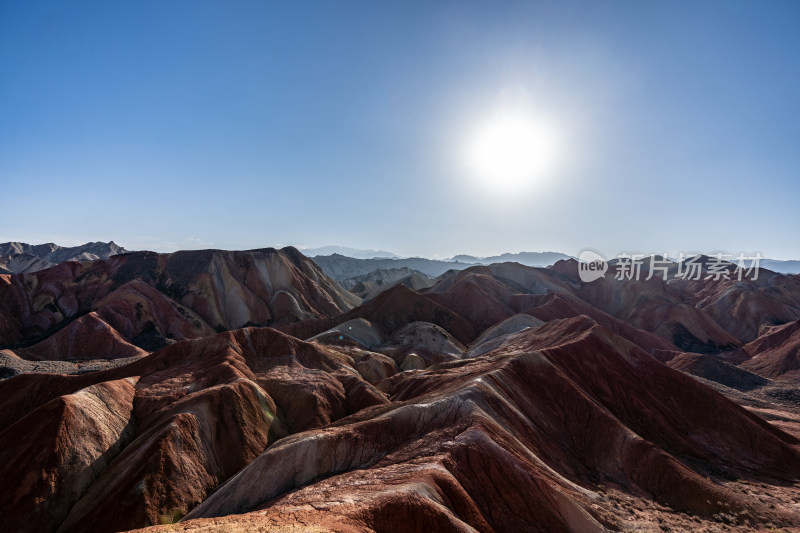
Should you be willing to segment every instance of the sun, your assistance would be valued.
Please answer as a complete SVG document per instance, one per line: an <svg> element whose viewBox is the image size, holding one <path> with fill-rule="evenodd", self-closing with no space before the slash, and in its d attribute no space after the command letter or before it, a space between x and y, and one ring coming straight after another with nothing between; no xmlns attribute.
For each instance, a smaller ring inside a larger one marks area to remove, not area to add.
<svg viewBox="0 0 800 533"><path fill-rule="evenodd" d="M519 192L544 179L552 169L555 158L555 141L553 133L542 121L537 121L530 113L506 111L495 115L476 126L468 140L466 148L466 160L469 173L480 185L494 192L507 193Z"/></svg>

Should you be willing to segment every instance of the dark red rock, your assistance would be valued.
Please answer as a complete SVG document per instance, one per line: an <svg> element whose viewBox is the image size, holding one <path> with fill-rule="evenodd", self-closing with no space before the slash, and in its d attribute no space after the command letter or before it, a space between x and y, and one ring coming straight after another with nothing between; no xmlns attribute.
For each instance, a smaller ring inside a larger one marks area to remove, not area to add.
<svg viewBox="0 0 800 533"><path fill-rule="evenodd" d="M0 274L0 344L13 344L23 339L25 335L22 322L24 318L30 316L32 303L29 295L24 289L23 281L19 276L5 275Z"/></svg>
<svg viewBox="0 0 800 533"><path fill-rule="evenodd" d="M268 328L248 328L197 340L178 342L142 359L121 367L79 376L21 375L0 382L0 448L47 458L52 453L54 442L44 439L33 440L23 448L16 447L25 419L34 424L50 417L48 407L97 384L129 377L137 378L131 416L135 429L121 450L98 468L90 482L86 482L84 470L65 467L58 473L70 503L56 495L53 505L62 510L49 519L63 531L99 531L114 531L158 523L186 512L229 477L255 458L270 443L293 432L322 427L363 408L388 402L386 396L361 378L348 355L310 343L306 343ZM5 490L14 490L15 498L34 500L27 486L8 486ZM19 466L22 475L37 477L40 470ZM65 420L64 432L79 431L77 423ZM6 502L11 495L5 492L0 499Z"/></svg>
<svg viewBox="0 0 800 533"><path fill-rule="evenodd" d="M666 364L672 368L712 381L722 384L728 387L742 391L748 391L767 385L770 380L728 363L713 355L690 353L679 353L669 359Z"/></svg>
<svg viewBox="0 0 800 533"><path fill-rule="evenodd" d="M741 361L741 366L747 370L769 378L800 378L800 319L790 323L765 329L762 335L730 356L732 360Z"/></svg>
<svg viewBox="0 0 800 533"><path fill-rule="evenodd" d="M28 414L0 432L0 477L3 486L0 502L0 514L3 518L3 528L8 531L55 531L66 518L70 510L103 471L132 439L134 432L133 407L135 378L100 383L84 388L73 394L56 397Z"/></svg>
<svg viewBox="0 0 800 533"><path fill-rule="evenodd" d="M95 303L93 307L102 318L127 338L134 339L151 327L159 335L169 339L180 340L198 338L212 335L216 332L196 313L172 300L156 289L139 280L133 280L123 285Z"/></svg>
<svg viewBox="0 0 800 533"><path fill-rule="evenodd" d="M762 354L777 354L774 361L792 362L796 324L769 327L767 315L795 296L782 277L719 292L711 286L660 282L582 284L566 262L544 270L503 263L447 275L425 294L398 285L353 310L297 252L281 251L118 256L93 267L70 263L33 275L0 278L0 311L12 314L0 326L17 343L52 334L64 321L97 308L87 321L108 317L126 335L141 335L148 324L163 337L190 337L203 329L266 320L305 339L360 317L371 321L369 350L430 348L430 359L407 365L363 348L368 344L338 344L323 336L309 343L271 328L246 328L175 343L124 366L82 375L20 375L0 382L0 472L15 482L3 485L0 503L18 502L0 510L14 527L23 529L33 501L44 511L34 519L37 530L116 531L183 519L172 530L243 531L290 528L347 531L563 531L735 529L745 531L800 527L794 503L800 500L800 441L778 427L793 428L788 416L772 424L656 358L694 373L739 371L720 361L757 361ZM753 312L735 314L731 321L753 321L762 336L739 351L719 357L679 351L673 342L709 352L740 343L714 306L740 290L754 293L734 299ZM498 321L522 311L546 322L510 333L483 355L461 360L457 352ZM438 330L454 349L449 355L426 334Z"/></svg>
<svg viewBox="0 0 800 533"><path fill-rule="evenodd" d="M707 313L727 330L745 342L750 342L758 336L761 328L793 321L800 319L800 310L796 304L800 299L800 282L793 278L764 269L760 269L756 280L746 277L740 281L736 279L715 281L711 280L683 281L673 283L674 287L679 288L683 299Z"/></svg>
<svg viewBox="0 0 800 533"><path fill-rule="evenodd" d="M219 531L237 527L248 529L294 523L325 529L335 524L345 530L405 530L409 527L451 531L603 531L603 526L621 527L605 490L625 490L711 522L728 513L736 523L800 525L796 515L768 507L759 498L731 488L737 478L753 476L779 483L796 483L800 470L799 442L691 378L658 363L638 347L609 332L584 316L520 333L515 342L494 355L441 365L428 371L394 375L392 403L363 410L322 429L287 437L269 448L187 515L177 530L201 527Z"/></svg>
<svg viewBox="0 0 800 533"><path fill-rule="evenodd" d="M82 316L46 339L30 347L17 349L15 353L20 357L31 360L69 360L110 359L125 358L148 355L147 352L131 344L113 328L100 318L96 313L93 312Z"/></svg>
<svg viewBox="0 0 800 533"><path fill-rule="evenodd" d="M543 295L531 296L519 295L513 304L523 312L545 321L556 319L569 318L584 315L589 316L599 324L616 334L636 344L652 354L658 350L669 351L676 350L675 346L665 339L648 331L637 328L598 309L575 297L565 294L550 293Z"/></svg>
<svg viewBox="0 0 800 533"><path fill-rule="evenodd" d="M289 322L302 319L335 316L354 307L360 301L326 277L316 265L291 247L280 250L268 249L237 252L214 250L186 251L164 254L139 252L117 255L105 260L84 263L68 262L35 273L3 277L0 281L0 345L9 345L26 340L41 340L65 321L88 311L96 310L132 339L149 321L163 336L175 339L201 337L211 333L211 329L233 329L248 325Z"/></svg>
<svg viewBox="0 0 800 533"><path fill-rule="evenodd" d="M381 330L386 337L398 329L413 322L429 322L442 327L462 343L468 342L476 337L478 332L474 324L450 309L403 285L398 285L383 292L373 299L334 319L319 319L278 327L283 331L302 338L310 338L332 328L338 324L350 320L361 318L369 320Z"/></svg>

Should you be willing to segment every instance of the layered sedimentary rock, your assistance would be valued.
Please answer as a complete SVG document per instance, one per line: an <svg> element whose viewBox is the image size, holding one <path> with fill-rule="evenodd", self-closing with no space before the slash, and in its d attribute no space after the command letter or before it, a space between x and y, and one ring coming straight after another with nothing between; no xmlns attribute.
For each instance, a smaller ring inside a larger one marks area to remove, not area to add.
<svg viewBox="0 0 800 533"><path fill-rule="evenodd" d="M40 515L41 530L82 531L117 531L176 519L201 502L212 490L259 455L272 442L289 434L326 426L351 413L389 401L386 396L360 377L352 357L295 339L268 328L238 330L194 341L180 341L133 363L118 368L76 376L27 374L0 381L0 449L37 459L16 463L10 456L2 462L20 482L5 484L0 502L5 502L4 516L14 513L19 501L31 505L43 498L44 485L61 487L46 494L48 505L59 511ZM60 435L63 443L32 431ZM112 413L94 413L104 404ZM63 459L69 453L78 454L80 460ZM82 450L90 447L102 461ZM115 416L119 424L105 420ZM21 524L25 513L16 515ZM74 439L92 439L85 444ZM75 414L63 414L69 407ZM84 429L86 423L98 428Z"/></svg>
<svg viewBox="0 0 800 533"><path fill-rule="evenodd" d="M69 262L35 273L0 278L0 345L13 349L28 346L47 337L81 315L93 311L130 341L154 350L166 341L208 336L219 330L235 329L250 324L277 324L312 318L335 316L354 307L360 300L331 281L314 264L293 248L233 252L207 250L157 254L150 252L139 252L113 256L106 260L83 263Z"/></svg>
<svg viewBox="0 0 800 533"><path fill-rule="evenodd" d="M63 328L44 340L29 347L17 349L15 353L19 356L29 360L63 360L114 359L144 356L147 352L126 341L124 337L95 313L91 312L76 319Z"/></svg>
<svg viewBox="0 0 800 533"><path fill-rule="evenodd" d="M245 531L306 529L326 531L763 531L772 528L800 528L800 444L792 384L797 376L798 319L782 324L800 304L791 277L777 275L743 284L616 280L580 281L574 260L561 262L549 270L502 263L445 273L432 287L416 290L400 283L361 304L293 249L238 252L205 251L170 254L126 254L93 263L68 263L26 276L0 275L0 329L7 363L78 365L87 358L133 355L110 368L72 375L23 373L0 381L0 473L3 478L0 513L8 527L21 531L118 531L146 526L174 531ZM58 353L72 362L24 361ZM720 311L729 300L736 309L729 318ZM269 323L279 328L238 326Z"/></svg>
<svg viewBox="0 0 800 533"><path fill-rule="evenodd" d="M54 531L65 519L74 505L127 444L131 441L135 432L133 409L135 377L97 383L68 394L56 397L27 413L13 424L5 425L0 433L0 477L3 487L3 496L0 500L0 514L3 518L3 527L10 531Z"/></svg>
<svg viewBox="0 0 800 533"><path fill-rule="evenodd" d="M400 268L379 269L363 275L341 280L340 285L355 294L366 300L373 298L385 290L399 284L404 285L415 290L420 290L431 286L436 282L422 272L405 267Z"/></svg>
<svg viewBox="0 0 800 533"><path fill-rule="evenodd" d="M713 355L690 353L680 353L670 358L666 364L671 367L696 376L742 391L747 391L768 385L769 380L759 375L728 363Z"/></svg>
<svg viewBox="0 0 800 533"><path fill-rule="evenodd" d="M725 519L740 528L800 524L790 503L775 505L785 484L796 483L800 467L799 442L696 381L661 364L639 348L599 326L587 317L576 317L521 332L501 350L474 359L458 361L420 372L396 374L391 380L391 403L372 406L330 426L282 438L190 512L174 529L219 531L299 524L313 529L355 531L603 531L621 528L630 518L684 529ZM774 482L772 493L750 494L735 480L754 476ZM628 502L626 494L640 501L652 501L644 507Z"/></svg>
<svg viewBox="0 0 800 533"><path fill-rule="evenodd" d="M758 374L772 378L800 378L800 320L779 326L775 326L765 329L760 337L743 347L732 355L732 359L742 361L741 366Z"/></svg>

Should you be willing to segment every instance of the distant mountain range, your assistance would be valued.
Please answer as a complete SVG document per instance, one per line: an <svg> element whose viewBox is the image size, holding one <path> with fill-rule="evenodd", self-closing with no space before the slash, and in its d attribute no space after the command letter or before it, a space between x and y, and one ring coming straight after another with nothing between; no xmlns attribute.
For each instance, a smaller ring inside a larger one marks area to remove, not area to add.
<svg viewBox="0 0 800 533"><path fill-rule="evenodd" d="M0 274L36 272L66 261L91 261L101 259L106 259L110 256L128 252L127 250L112 241L107 243L99 242L93 242L73 247L64 247L51 243L36 245L18 242L9 242L0 244Z"/></svg>
<svg viewBox="0 0 800 533"><path fill-rule="evenodd" d="M572 257L562 253L552 252L521 252L517 253L505 253L500 255L485 257L479 257L468 255L458 255L452 258L451 261L473 264L481 264L486 265L503 262L516 262L527 266L540 267L550 266L560 260L570 259Z"/></svg>
<svg viewBox="0 0 800 533"><path fill-rule="evenodd" d="M508 253L485 257L462 254L443 260L414 257L403 257L385 250L361 249L333 245L300 250L304 255L310 258L321 267L326 274L338 282L365 275L377 270L411 269L431 277L437 277L451 269L462 270L474 265L486 265L505 262L513 262L532 267L548 267L560 260L572 259L569 255L557 252L530 252ZM107 243L97 241L73 247L66 247L51 243L34 245L20 242L0 243L0 274L29 273L45 269L66 261L90 261L107 258L130 251L111 241ZM761 259L760 267L784 274L800 274L800 260L783 260Z"/></svg>
<svg viewBox="0 0 800 533"><path fill-rule="evenodd" d="M339 254L310 257L328 276L338 282L365 275L377 270L409 269L418 271L430 277L436 277L452 269L461 270L473 265L465 263L417 258L380 259L382 258L364 259L349 257Z"/></svg>
<svg viewBox="0 0 800 533"><path fill-rule="evenodd" d="M499 255L484 257L462 254L440 261L473 264L482 264L486 265L499 262L516 262L529 266L549 266L562 259L568 259L572 257L562 253L552 252L521 252L517 253L506 253ZM342 256L359 259L411 259L383 250L361 249L332 245L316 248L306 248L301 250L307 257L328 256L337 254Z"/></svg>
<svg viewBox="0 0 800 533"><path fill-rule="evenodd" d="M796 274L800 273L800 260L777 260L765 259L760 262L760 267L768 269L776 272L788 274Z"/></svg>
<svg viewBox="0 0 800 533"><path fill-rule="evenodd" d="M349 257L362 259L381 258L399 258L401 257L388 251L379 250L359 249L333 245L316 248L309 248L301 249L301 252L308 257L321 256L337 254Z"/></svg>
<svg viewBox="0 0 800 533"><path fill-rule="evenodd" d="M520 252L515 254L510 253L489 257L478 257L467 255L459 255L447 260L437 260L417 257L409 258L364 258L349 256L339 253L327 255L310 256L313 261L318 264L327 275L338 282L366 275L377 270L411 269L418 271L430 277L437 277L449 270L461 270L479 264L486 265L502 262L516 262L526 266L541 267L549 266L563 259L572 258L564 254L552 252Z"/></svg>
<svg viewBox="0 0 800 533"><path fill-rule="evenodd" d="M460 270L476 264L485 265L506 262L514 262L533 267L545 267L550 266L561 260L571 259L571 256L557 252L530 252L508 253L485 257L461 254L448 259L438 260L415 257L411 258L402 257L390 252L358 249L335 246L301 250L304 254L317 262L329 276L338 281L367 274L377 269L397 269L408 268L418 270L431 277L435 277L450 269ZM784 260L762 259L760 263L761 268L784 274L800 274L800 260ZM379 262L368 262L373 260L390 260ZM352 258L356 261L346 261Z"/></svg>

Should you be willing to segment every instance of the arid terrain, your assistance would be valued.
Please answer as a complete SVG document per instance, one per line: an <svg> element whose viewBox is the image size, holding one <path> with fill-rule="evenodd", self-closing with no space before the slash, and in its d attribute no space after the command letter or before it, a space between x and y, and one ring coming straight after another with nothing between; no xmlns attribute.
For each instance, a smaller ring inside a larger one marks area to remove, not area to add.
<svg viewBox="0 0 800 533"><path fill-rule="evenodd" d="M561 259L548 268L504 262L423 273L418 265L335 257L317 264L293 247L244 251L199 250L169 253L111 251L106 257L15 257L16 271L0 277L0 530L33 532L198 531L440 531L523 532L800 531L800 277L761 269L756 279L709 279L706 261L699 279L616 280L613 269L599 281L582 282L575 259Z"/></svg>

